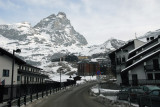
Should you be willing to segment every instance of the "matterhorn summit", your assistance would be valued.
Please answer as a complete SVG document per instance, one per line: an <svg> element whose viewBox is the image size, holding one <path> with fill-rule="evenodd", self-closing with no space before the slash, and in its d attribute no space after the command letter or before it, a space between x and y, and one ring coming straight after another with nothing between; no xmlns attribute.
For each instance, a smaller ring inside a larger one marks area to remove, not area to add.
<svg viewBox="0 0 160 107"><path fill-rule="evenodd" d="M74 44L79 45L86 45L87 43L86 39L82 35L75 31L75 30L72 25L71 26L70 20L68 20L65 13L61 12L60 11L57 15L53 14L43 19L37 24L34 27L34 29L39 30L37 31L43 34L49 35L51 40L55 45L59 45L70 46Z"/></svg>

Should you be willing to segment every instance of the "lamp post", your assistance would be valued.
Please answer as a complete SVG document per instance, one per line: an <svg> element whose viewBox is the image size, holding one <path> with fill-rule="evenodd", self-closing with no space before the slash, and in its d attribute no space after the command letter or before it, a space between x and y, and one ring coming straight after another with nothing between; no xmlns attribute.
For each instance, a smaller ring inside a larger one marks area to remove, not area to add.
<svg viewBox="0 0 160 107"><path fill-rule="evenodd" d="M61 73L63 69L61 67L60 70L60 89L62 87L61 80Z"/></svg>
<svg viewBox="0 0 160 107"><path fill-rule="evenodd" d="M13 50L13 54L12 65L12 70L11 83L11 89L10 96L9 107L11 107L11 102L13 98L13 80L14 72L14 68L15 56L15 52L18 53L22 52L21 51L20 49L15 49L17 50Z"/></svg>

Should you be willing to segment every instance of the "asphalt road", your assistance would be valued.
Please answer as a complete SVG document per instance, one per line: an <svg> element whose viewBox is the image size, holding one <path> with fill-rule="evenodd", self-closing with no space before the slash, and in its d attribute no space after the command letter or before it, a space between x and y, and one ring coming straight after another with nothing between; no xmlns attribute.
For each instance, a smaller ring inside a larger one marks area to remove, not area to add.
<svg viewBox="0 0 160 107"><path fill-rule="evenodd" d="M105 106L93 100L94 98L89 95L88 91L91 86L93 86L93 83L86 83L88 84L80 85L80 86L69 89L66 91L59 92L52 95L47 98L44 99L29 106L27 107L105 107Z"/></svg>

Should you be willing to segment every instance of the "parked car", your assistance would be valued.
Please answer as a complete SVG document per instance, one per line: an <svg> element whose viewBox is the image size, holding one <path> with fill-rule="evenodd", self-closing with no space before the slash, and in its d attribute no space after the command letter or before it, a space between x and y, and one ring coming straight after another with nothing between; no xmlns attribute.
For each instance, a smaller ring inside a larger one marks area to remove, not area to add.
<svg viewBox="0 0 160 107"><path fill-rule="evenodd" d="M147 94L151 92L153 90L160 90L160 87L153 85L142 85L144 86L140 86L146 93Z"/></svg>
<svg viewBox="0 0 160 107"><path fill-rule="evenodd" d="M153 90L146 95L141 95L138 102L139 103L139 107L146 107L144 106L151 107L159 107L160 105L160 89L155 89L157 90Z"/></svg>
<svg viewBox="0 0 160 107"><path fill-rule="evenodd" d="M117 99L122 100L134 101L138 101L138 99L139 97L137 96L142 95L146 93L142 90L143 89L138 86L134 86L136 87L131 87L125 88L119 91L119 93L117 95Z"/></svg>

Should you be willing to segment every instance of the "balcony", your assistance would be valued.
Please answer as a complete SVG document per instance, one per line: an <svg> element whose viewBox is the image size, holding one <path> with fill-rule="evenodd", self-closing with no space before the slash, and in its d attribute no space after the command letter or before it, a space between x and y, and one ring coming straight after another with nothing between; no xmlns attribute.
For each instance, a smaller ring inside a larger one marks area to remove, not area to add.
<svg viewBox="0 0 160 107"><path fill-rule="evenodd" d="M44 74L42 74L38 72L33 72L20 69L18 69L18 73L21 74L26 75L39 76L43 77L48 78L48 76Z"/></svg>
<svg viewBox="0 0 160 107"><path fill-rule="evenodd" d="M160 71L160 65L155 65L157 66L153 65L145 65L144 68L146 71L146 72L149 71Z"/></svg>
<svg viewBox="0 0 160 107"><path fill-rule="evenodd" d="M160 80L150 80L144 79L141 79L137 80L130 80L129 83L131 85L160 85Z"/></svg>

